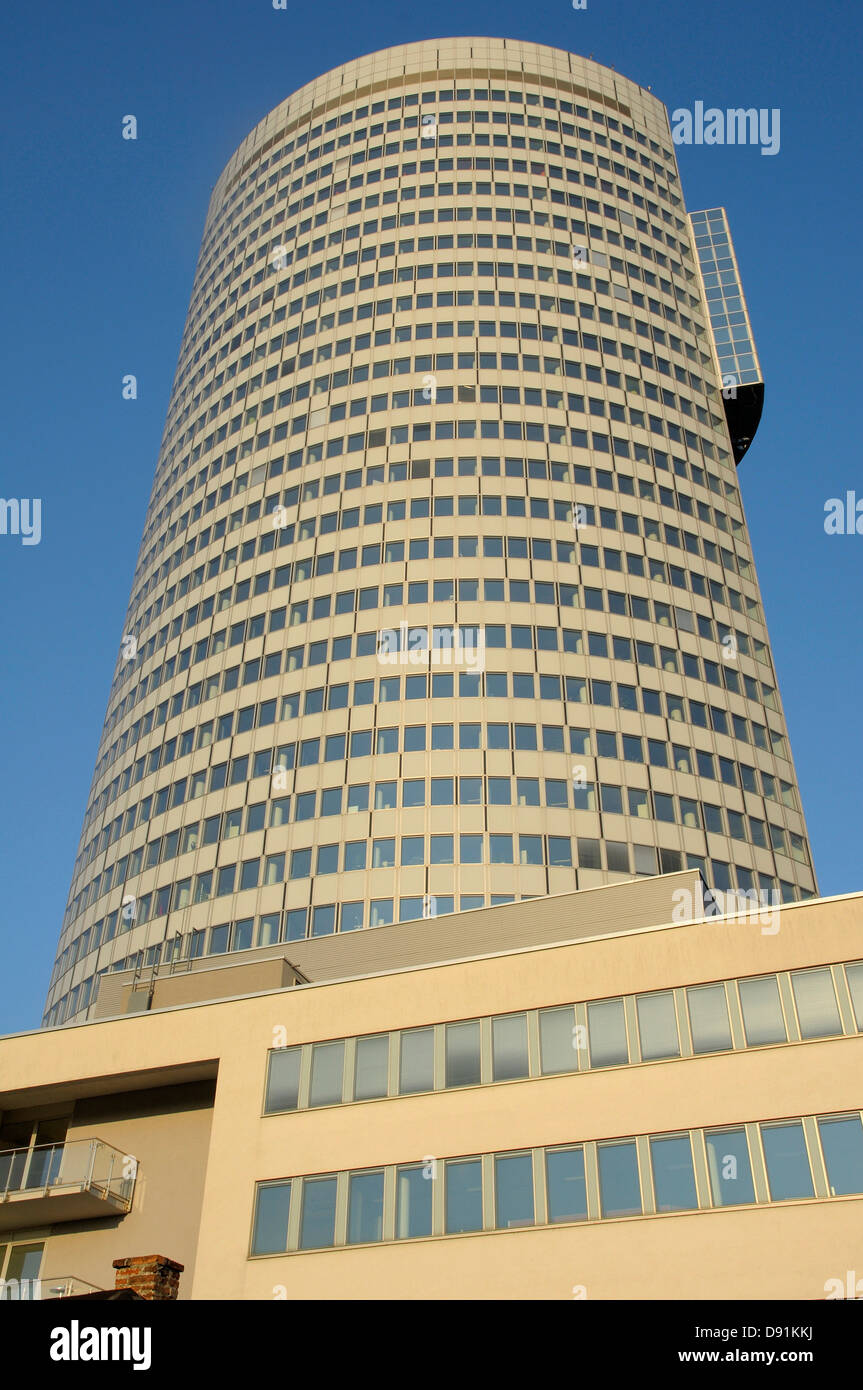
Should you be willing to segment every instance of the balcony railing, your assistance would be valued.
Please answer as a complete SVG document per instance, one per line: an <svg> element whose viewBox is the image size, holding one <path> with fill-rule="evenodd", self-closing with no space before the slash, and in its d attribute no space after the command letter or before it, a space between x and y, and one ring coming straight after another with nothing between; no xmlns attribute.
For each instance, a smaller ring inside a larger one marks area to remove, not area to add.
<svg viewBox="0 0 863 1390"><path fill-rule="evenodd" d="M51 1279L0 1280L0 1301L40 1301L65 1298L77 1295L101 1292L99 1288L75 1276L61 1276Z"/></svg>
<svg viewBox="0 0 863 1390"><path fill-rule="evenodd" d="M62 1276L54 1279L43 1279L39 1280L41 1300L57 1299L102 1291L99 1287L91 1284L75 1276Z"/></svg>
<svg viewBox="0 0 863 1390"><path fill-rule="evenodd" d="M125 1214L131 1207L137 1169L137 1160L99 1139L93 1138L22 1149L0 1151L0 1231L53 1222Z"/></svg>

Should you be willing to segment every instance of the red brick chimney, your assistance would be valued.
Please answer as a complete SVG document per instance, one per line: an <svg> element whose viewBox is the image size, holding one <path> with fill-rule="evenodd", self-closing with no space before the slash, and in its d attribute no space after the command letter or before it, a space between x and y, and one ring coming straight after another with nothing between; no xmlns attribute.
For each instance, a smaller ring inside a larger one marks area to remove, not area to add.
<svg viewBox="0 0 863 1390"><path fill-rule="evenodd" d="M116 1271L115 1286L116 1290L131 1289L143 1299L154 1301L176 1300L178 1296L179 1278L184 1269L183 1265L160 1255L150 1255L139 1257L130 1257L114 1260L113 1265Z"/></svg>

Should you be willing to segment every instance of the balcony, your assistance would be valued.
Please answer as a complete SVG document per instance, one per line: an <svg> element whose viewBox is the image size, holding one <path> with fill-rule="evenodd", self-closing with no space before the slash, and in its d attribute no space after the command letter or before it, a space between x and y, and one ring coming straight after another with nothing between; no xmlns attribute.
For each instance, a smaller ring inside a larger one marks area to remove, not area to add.
<svg viewBox="0 0 863 1390"><path fill-rule="evenodd" d="M138 1161L101 1140L93 1138L13 1150L0 1151L0 1233L28 1227L125 1215L131 1208Z"/></svg>

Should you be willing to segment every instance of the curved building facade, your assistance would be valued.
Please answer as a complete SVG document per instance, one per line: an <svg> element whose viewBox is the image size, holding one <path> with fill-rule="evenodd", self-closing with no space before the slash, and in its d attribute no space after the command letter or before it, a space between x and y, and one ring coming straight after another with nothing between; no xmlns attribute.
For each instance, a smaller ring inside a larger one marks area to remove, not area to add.
<svg viewBox="0 0 863 1390"><path fill-rule="evenodd" d="M350 62L300 89L262 121L236 151L214 188L47 1006L48 1026L86 1017L105 971L154 967L587 887L695 866L715 888L811 897L815 881L735 468L724 366L746 309L722 263L724 223L693 227L685 210L665 106L638 85L568 52L500 39L455 39L408 44ZM761 370L739 347L747 387Z"/></svg>

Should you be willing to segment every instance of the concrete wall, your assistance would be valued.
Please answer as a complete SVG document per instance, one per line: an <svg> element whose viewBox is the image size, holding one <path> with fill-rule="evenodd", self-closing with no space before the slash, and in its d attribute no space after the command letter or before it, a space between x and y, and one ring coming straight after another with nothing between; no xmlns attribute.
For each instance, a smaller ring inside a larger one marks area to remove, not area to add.
<svg viewBox="0 0 863 1390"><path fill-rule="evenodd" d="M289 1298L571 1298L573 1285L585 1285L591 1298L820 1298L826 1281L859 1266L863 1199L855 1197L433 1239L379 1246L248 1259L255 1182L301 1174L582 1140L857 1109L862 1100L863 1036L798 1043L262 1117L265 1065L279 1028L289 1043L342 1036L863 957L863 901L860 896L783 908L780 931L770 936L743 920L675 926L340 983L318 985L0 1040L0 1108L23 1108L79 1087L115 1089L145 1061L149 1072L219 1059L213 1117L201 1110L96 1122L95 1111L79 1116L74 1132L93 1133L139 1156L142 1175L133 1213L112 1228L58 1232L48 1240L45 1271L105 1282L112 1257L156 1252L187 1263L180 1293L202 1299L272 1298L281 1285Z"/></svg>

